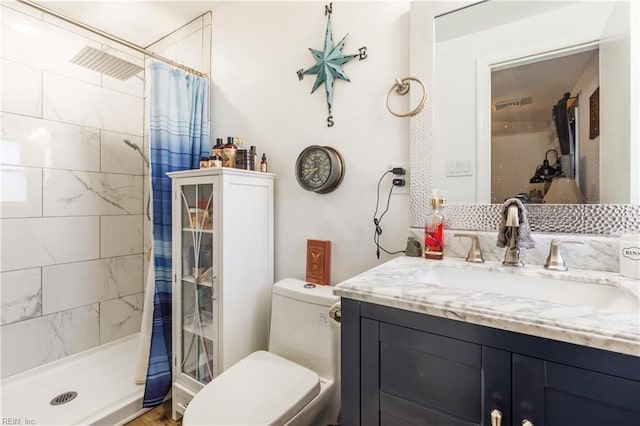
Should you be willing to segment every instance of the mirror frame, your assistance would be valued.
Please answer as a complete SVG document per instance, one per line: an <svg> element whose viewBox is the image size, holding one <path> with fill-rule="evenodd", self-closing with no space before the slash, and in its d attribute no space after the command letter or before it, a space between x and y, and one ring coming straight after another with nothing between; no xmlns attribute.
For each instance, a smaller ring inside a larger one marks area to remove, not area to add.
<svg viewBox="0 0 640 426"><path fill-rule="evenodd" d="M423 228L426 215L430 210L428 199L434 187L433 167L435 163L434 142L434 105L435 17L484 1L467 0L452 2L410 2L410 75L423 81L427 92L427 99L421 113L410 117L410 168L412 177L410 187L410 227ZM617 235L640 230L640 204L579 204L575 205L526 205L531 231L538 232ZM447 205L446 214L450 229L466 229L482 231L494 231L498 230L500 204L458 204ZM632 87L632 117L640 117L640 87ZM637 121L632 118L631 140L640 140L640 130ZM409 92L412 105L418 104L422 94L418 89ZM640 72L639 57L631 57L631 73ZM639 20L640 6L634 7L632 2L632 25ZM636 148L635 154L640 154L640 149Z"/></svg>

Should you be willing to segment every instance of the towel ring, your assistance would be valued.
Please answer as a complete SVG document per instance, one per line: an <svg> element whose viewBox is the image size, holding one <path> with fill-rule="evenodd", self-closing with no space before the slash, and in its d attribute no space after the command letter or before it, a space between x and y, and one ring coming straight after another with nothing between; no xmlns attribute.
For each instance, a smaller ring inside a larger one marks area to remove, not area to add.
<svg viewBox="0 0 640 426"><path fill-rule="evenodd" d="M401 80L396 78L396 81L389 91L387 95L387 108L391 114L397 117L404 117L413 116L420 112L424 105L427 96L426 89L423 82L417 78L411 77L407 77ZM422 91L422 97L418 105L415 109L403 114L394 112L391 108L389 104L390 95L394 89L396 93L400 95L404 95L408 93L410 88L410 84L409 81L413 81L418 83L421 87Z"/></svg>

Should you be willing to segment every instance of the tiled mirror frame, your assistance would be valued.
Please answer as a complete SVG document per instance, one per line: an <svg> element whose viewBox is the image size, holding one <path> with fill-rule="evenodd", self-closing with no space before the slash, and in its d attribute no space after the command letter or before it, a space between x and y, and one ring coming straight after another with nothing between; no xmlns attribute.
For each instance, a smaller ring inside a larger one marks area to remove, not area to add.
<svg viewBox="0 0 640 426"><path fill-rule="evenodd" d="M455 2L412 2L410 16L410 74L424 82L427 92L427 99L421 113L410 117L410 167L412 178L410 189L410 223L412 228L422 228L425 216L429 210L428 197L434 185L433 167L434 163L434 104L432 95L435 87L433 60L426 60L434 57L434 17L477 2L470 0ZM640 231L640 204L585 204L583 205L527 205L527 209L531 230L538 232L616 235ZM495 231L499 225L499 204L459 204L447 206L447 216L450 229L468 229L484 231ZM411 104L416 105L420 101L421 91L410 91Z"/></svg>

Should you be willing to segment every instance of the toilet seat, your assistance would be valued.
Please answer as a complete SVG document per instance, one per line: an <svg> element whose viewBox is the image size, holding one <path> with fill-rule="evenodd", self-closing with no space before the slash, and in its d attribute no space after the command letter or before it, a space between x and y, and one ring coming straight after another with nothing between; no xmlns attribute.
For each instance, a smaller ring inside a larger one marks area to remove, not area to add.
<svg viewBox="0 0 640 426"><path fill-rule="evenodd" d="M320 391L319 376L313 371L274 354L264 351L256 351L228 369L201 390L188 405L183 417L183 425L268 425L283 424L309 403Z"/></svg>

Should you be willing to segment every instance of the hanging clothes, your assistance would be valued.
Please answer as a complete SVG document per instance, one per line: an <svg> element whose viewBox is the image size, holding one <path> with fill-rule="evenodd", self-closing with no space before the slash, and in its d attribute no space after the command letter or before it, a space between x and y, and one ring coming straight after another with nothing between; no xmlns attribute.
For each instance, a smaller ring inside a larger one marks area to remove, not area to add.
<svg viewBox="0 0 640 426"><path fill-rule="evenodd" d="M571 146L569 119L567 111L567 102L570 97L570 93L565 93L562 99L559 100L557 104L552 107L552 114L556 127L561 153L563 155L567 155L572 153Z"/></svg>
<svg viewBox="0 0 640 426"><path fill-rule="evenodd" d="M171 179L166 176L167 172L198 168L200 156L207 156L210 150L208 111L209 88L208 79L190 74L162 62L153 62L151 66L150 93L150 133L151 179L153 198L153 258L155 281L151 340L143 407L161 405L171 388L172 377L172 225Z"/></svg>

